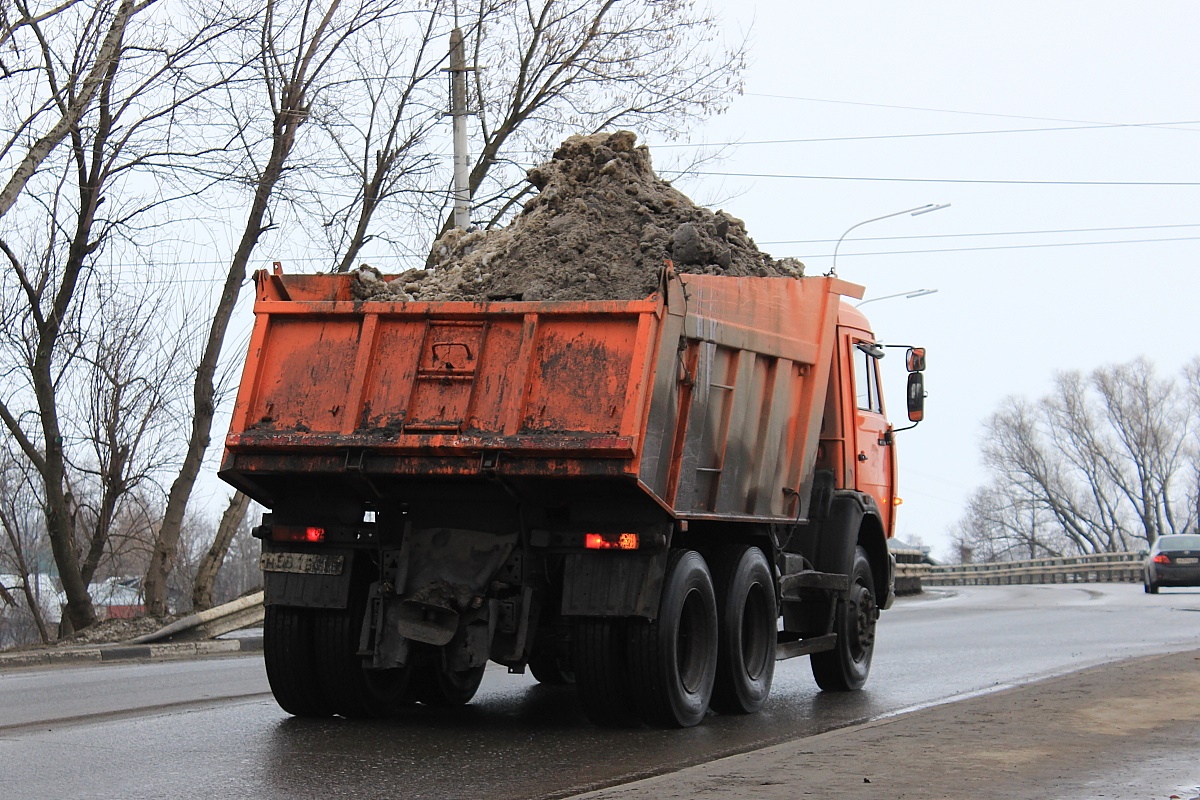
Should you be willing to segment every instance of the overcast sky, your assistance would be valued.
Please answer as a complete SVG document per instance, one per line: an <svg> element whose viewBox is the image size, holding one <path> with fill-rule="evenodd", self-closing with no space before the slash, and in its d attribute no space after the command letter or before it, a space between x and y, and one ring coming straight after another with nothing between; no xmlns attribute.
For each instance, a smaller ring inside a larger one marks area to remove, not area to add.
<svg viewBox="0 0 1200 800"><path fill-rule="evenodd" d="M952 203L948 209L914 218L906 215L858 227L839 248L838 275L867 286L867 299L925 287L939 290L928 297L883 300L863 307L884 341L924 344L929 350L927 422L899 437L902 498L897 534L923 540L938 555L949 555L949 531L971 490L986 481L978 450L983 423L1008 394L1036 398L1048 392L1056 371L1091 369L1145 355L1168 374L1200 352L1196 296L1200 279L1200 2L1044 2L968 3L913 0L903 3L712 0L732 37L748 33L753 43L744 96L735 99L728 113L688 135L691 142L735 142L727 159L700 176L678 184L698 202L716 203L747 222L750 233L768 253L801 257L812 273L828 271L835 240L859 221L930 203ZM891 384L892 416L903 420L903 390L898 375ZM656 161L663 167L671 149L654 147Z"/></svg>

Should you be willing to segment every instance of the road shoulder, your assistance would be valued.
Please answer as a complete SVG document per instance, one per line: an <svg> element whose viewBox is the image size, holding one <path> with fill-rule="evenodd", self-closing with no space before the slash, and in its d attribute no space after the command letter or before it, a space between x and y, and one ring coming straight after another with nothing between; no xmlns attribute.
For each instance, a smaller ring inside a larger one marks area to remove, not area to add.
<svg viewBox="0 0 1200 800"><path fill-rule="evenodd" d="M576 795L576 800L714 800L718 798L792 799L799 797L888 800L1059 798L1128 800L1153 798L1191 800L1200 794L1200 654L1200 650L1121 661L1017 688L912 712L775 746L617 787Z"/></svg>

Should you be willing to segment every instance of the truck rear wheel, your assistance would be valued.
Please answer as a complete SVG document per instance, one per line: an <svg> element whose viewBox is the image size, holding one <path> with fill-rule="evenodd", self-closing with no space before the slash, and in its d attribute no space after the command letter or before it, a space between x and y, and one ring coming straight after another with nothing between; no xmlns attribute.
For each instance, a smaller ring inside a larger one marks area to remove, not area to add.
<svg viewBox="0 0 1200 800"><path fill-rule="evenodd" d="M697 551L671 551L668 562L658 617L654 622L631 620L628 652L631 685L638 714L648 724L666 727L690 727L700 723L708 710L717 671L718 631L716 601L711 575L703 557Z"/></svg>
<svg viewBox="0 0 1200 800"><path fill-rule="evenodd" d="M602 726L626 725L636 721L629 694L625 656L626 620L622 618L593 618L581 617L574 620L572 632L572 665L578 697L587 717L595 724Z"/></svg>
<svg viewBox="0 0 1200 800"><path fill-rule="evenodd" d="M575 679L570 663L554 647L536 648L529 660L527 665L532 676L540 683L550 685L567 685L575 683Z"/></svg>
<svg viewBox="0 0 1200 800"><path fill-rule="evenodd" d="M771 569L764 554L758 547L744 546L727 552L714 579L719 615L719 640L717 670L711 705L718 712L747 714L757 712L769 696L773 678L777 637L777 606Z"/></svg>
<svg viewBox="0 0 1200 800"><path fill-rule="evenodd" d="M465 705L474 697L482 681L486 664L461 670L450 670L445 667L440 650L431 649L418 655L413 665L408 697L429 706L436 707L449 707Z"/></svg>
<svg viewBox="0 0 1200 800"><path fill-rule="evenodd" d="M837 644L833 650L810 655L812 672L819 687L826 691L848 691L860 689L865 683L869 673L874 646L876 622L878 614L871 567L865 551L862 547L857 547L850 577L850 588L847 596L836 600L834 631L837 635Z"/></svg>
<svg viewBox="0 0 1200 800"><path fill-rule="evenodd" d="M304 717L327 717L334 713L321 688L315 667L315 654L313 636L313 615L312 610L270 605L265 608L263 632L264 659L269 684L279 706L289 714Z"/></svg>
<svg viewBox="0 0 1200 800"><path fill-rule="evenodd" d="M362 657L357 655L364 603L351 601L351 608L319 610L315 615L314 638L316 653L316 670L322 691L332 707L333 712L349 718L382 718L393 716L408 703L406 696L409 674L408 668L380 670L365 670Z"/></svg>

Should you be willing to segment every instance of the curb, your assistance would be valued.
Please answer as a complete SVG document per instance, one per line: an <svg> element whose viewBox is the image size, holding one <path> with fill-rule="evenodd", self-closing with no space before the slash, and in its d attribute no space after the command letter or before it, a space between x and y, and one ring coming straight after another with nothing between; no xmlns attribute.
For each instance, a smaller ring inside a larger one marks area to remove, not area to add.
<svg viewBox="0 0 1200 800"><path fill-rule="evenodd" d="M102 662L116 662L146 660L174 660L250 652L261 652L263 648L262 636L242 638L159 644L113 644L32 651L19 653L0 654L0 670Z"/></svg>

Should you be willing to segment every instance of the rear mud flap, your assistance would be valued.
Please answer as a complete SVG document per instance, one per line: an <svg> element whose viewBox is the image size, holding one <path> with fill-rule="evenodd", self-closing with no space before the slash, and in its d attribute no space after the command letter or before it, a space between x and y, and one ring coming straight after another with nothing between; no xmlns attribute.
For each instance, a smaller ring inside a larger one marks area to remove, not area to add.
<svg viewBox="0 0 1200 800"><path fill-rule="evenodd" d="M653 620L657 616L666 566L668 551L663 550L656 553L605 552L573 553L566 557L561 614L568 616L637 616Z"/></svg>
<svg viewBox="0 0 1200 800"><path fill-rule="evenodd" d="M411 641L454 650L448 657L456 663L474 666L486 662L494 626L492 604L485 597L487 586L515 548L517 536L444 528L407 531L396 564L393 586L373 604L373 626L376 631L373 666L384 668L396 665L407 657L407 642Z"/></svg>

